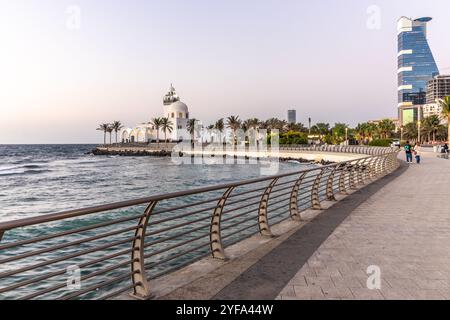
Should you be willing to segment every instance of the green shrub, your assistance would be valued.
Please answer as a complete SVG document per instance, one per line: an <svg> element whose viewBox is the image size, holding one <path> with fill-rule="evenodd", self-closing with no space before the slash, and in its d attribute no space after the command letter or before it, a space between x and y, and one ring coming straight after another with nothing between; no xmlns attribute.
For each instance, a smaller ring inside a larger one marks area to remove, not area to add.
<svg viewBox="0 0 450 320"><path fill-rule="evenodd" d="M391 145L392 141L392 139L376 139L378 140L374 140L369 143L370 146L385 147L389 147Z"/></svg>
<svg viewBox="0 0 450 320"><path fill-rule="evenodd" d="M280 137L280 145L303 145L308 144L308 140L307 135L308 134L299 132L289 131L289 132L281 134Z"/></svg>

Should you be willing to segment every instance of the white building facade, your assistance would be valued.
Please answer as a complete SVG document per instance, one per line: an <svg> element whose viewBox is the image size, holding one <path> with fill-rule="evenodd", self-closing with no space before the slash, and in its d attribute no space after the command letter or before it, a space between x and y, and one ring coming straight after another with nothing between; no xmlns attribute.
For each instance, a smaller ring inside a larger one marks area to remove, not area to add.
<svg viewBox="0 0 450 320"><path fill-rule="evenodd" d="M169 92L164 96L163 103L163 111L162 118L168 118L171 124L172 132L166 131L166 133L159 127L159 140L163 141L166 135L168 141L174 142L182 140L186 136L189 120L189 110L187 105L181 101L173 86L171 85ZM121 131L121 139L122 143L149 143L157 140L158 136L157 131L152 123L148 122L149 123L143 123L133 128L126 128Z"/></svg>

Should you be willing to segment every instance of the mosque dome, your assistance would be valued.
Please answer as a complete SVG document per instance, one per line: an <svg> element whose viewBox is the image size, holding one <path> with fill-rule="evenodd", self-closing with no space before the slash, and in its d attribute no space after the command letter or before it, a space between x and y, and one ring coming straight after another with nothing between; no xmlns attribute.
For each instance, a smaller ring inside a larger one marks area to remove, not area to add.
<svg viewBox="0 0 450 320"><path fill-rule="evenodd" d="M177 101L169 105L164 106L165 114L166 117L174 119L175 118L184 119L188 119L189 115L188 106L184 103L180 101Z"/></svg>
<svg viewBox="0 0 450 320"><path fill-rule="evenodd" d="M180 101L178 101L173 103L168 106L167 107L167 111L170 112L179 112L188 113L188 108L186 104Z"/></svg>

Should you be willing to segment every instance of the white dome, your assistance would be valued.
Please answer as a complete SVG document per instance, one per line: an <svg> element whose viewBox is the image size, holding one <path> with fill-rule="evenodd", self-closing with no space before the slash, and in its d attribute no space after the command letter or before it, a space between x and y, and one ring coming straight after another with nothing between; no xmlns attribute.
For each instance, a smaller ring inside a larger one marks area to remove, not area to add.
<svg viewBox="0 0 450 320"><path fill-rule="evenodd" d="M167 106L167 112L176 112L176 113L180 112L184 113L188 113L188 108L186 104L180 101L177 101Z"/></svg>

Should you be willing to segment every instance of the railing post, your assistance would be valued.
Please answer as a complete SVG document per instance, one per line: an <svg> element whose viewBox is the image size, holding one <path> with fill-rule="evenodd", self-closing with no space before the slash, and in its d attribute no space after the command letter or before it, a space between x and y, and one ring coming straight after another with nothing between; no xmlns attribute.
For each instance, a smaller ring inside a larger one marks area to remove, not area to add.
<svg viewBox="0 0 450 320"><path fill-rule="evenodd" d="M383 159L381 167L382 174L383 176L387 174L387 156L385 155L382 156Z"/></svg>
<svg viewBox="0 0 450 320"><path fill-rule="evenodd" d="M148 224L149 219L153 210L157 203L157 201L151 201L147 207L144 214L140 219L138 223L138 228L135 233L136 239L133 241L131 262L132 277L132 281L134 285L134 290L132 296L138 299L142 299L142 300L150 298L150 286L145 274L144 247L146 229Z"/></svg>
<svg viewBox="0 0 450 320"><path fill-rule="evenodd" d="M327 200L332 201L336 201L336 199L334 193L334 179L335 173L337 169L337 166L335 166L332 170L332 171L328 178L327 183L326 194L327 192Z"/></svg>
<svg viewBox="0 0 450 320"><path fill-rule="evenodd" d="M342 194L346 195L347 193L345 185L345 180L347 173L347 164L342 164L337 167L339 167L341 172L339 178L339 192Z"/></svg>
<svg viewBox="0 0 450 320"><path fill-rule="evenodd" d="M381 169L380 171L382 159L380 156L377 156L376 159L374 173L374 178L378 178L381 173Z"/></svg>
<svg viewBox="0 0 450 320"><path fill-rule="evenodd" d="M373 158L370 158L366 167L365 174L365 180L368 180L372 179L373 171L373 167L375 160L375 158L371 157Z"/></svg>
<svg viewBox="0 0 450 320"><path fill-rule="evenodd" d="M229 187L225 192L219 201L213 213L211 221L210 232L210 243L211 253L213 258L223 260L227 260L225 255L221 237L221 223L222 213L228 198L235 188L236 187Z"/></svg>
<svg viewBox="0 0 450 320"><path fill-rule="evenodd" d="M258 214L258 224L261 235L270 237L274 237L270 229L270 227L268 223L268 218L267 211L269 203L270 193L271 193L273 188L276 184L280 178L276 178L272 180L272 181L269 185L265 190L263 195L262 196L260 203Z"/></svg>
<svg viewBox="0 0 450 320"><path fill-rule="evenodd" d="M360 159L362 160L358 163L356 164L358 165L357 170L358 170L357 177L357 182L359 185L363 185L365 182L364 183L363 173L367 159Z"/></svg>
<svg viewBox="0 0 450 320"><path fill-rule="evenodd" d="M311 201L312 209L315 210L321 210L322 208L320 204L319 192L320 182L323 175L324 169L322 168L320 172L317 176L314 182L312 189L311 197Z"/></svg>
<svg viewBox="0 0 450 320"><path fill-rule="evenodd" d="M301 184L306 174L307 173L303 173L295 183L291 193L290 202L290 215L291 219L299 221L301 220L301 216L299 211L298 208L298 192Z"/></svg>
<svg viewBox="0 0 450 320"><path fill-rule="evenodd" d="M355 162L357 163L352 162L351 167L349 171L349 185L350 189L356 189L356 182L355 184L356 176L356 170L357 172L356 166L359 161Z"/></svg>

